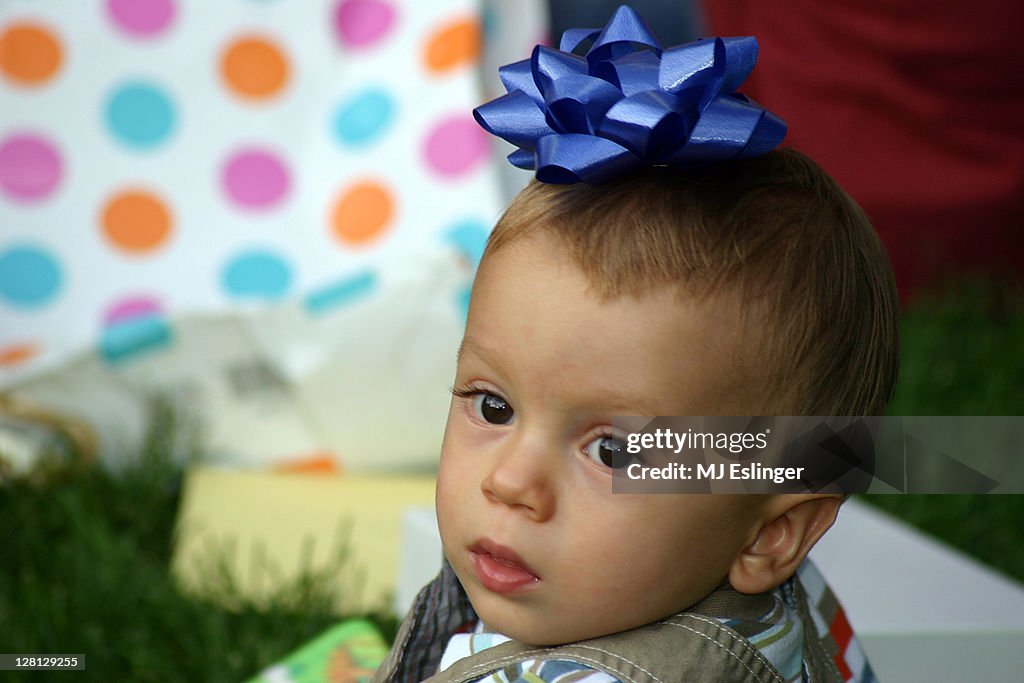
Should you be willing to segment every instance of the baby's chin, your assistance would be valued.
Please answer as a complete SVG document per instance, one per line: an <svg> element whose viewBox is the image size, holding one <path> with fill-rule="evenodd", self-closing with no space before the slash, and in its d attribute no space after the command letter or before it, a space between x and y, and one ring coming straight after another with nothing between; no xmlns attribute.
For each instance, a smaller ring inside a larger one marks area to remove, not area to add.
<svg viewBox="0 0 1024 683"><path fill-rule="evenodd" d="M521 643L534 646L556 646L587 640L638 627L643 623L629 623L621 620L621 615L611 621L591 618L583 619L565 607L501 603L502 597L486 593L474 595L474 591L469 591L471 602L487 631L499 633Z"/></svg>
<svg viewBox="0 0 1024 683"><path fill-rule="evenodd" d="M500 633L514 640L531 646L546 647L564 645L590 639L609 634L605 632L597 632L575 628L564 628L557 624L535 624L516 620L502 619L490 620L482 618L487 630Z"/></svg>

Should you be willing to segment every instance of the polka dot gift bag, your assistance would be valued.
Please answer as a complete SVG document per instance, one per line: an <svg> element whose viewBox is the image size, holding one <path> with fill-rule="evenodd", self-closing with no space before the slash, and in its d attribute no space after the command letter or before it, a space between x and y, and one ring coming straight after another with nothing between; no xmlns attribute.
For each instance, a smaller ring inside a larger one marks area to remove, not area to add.
<svg viewBox="0 0 1024 683"><path fill-rule="evenodd" d="M98 0L72 3L40 0L0 4L0 390L89 419L105 438L132 430L129 415L144 390L172 388L202 393L216 450L265 465L322 452L352 462L337 451L361 449L370 436L338 446L345 406L378 405L365 397L375 374L401 386L401 368L436 368L435 372L413 372L403 387L426 402L425 420L441 415L475 259L501 206L491 145L469 112L482 100L477 69L486 17L472 0L316 0L250 0L216 4L193 0ZM433 436L392 447L383 438L384 465L434 457ZM416 329L433 340L422 352L410 345L409 311L416 313ZM248 428L266 421L280 418L272 444ZM247 412L238 398L255 387L262 403ZM535 40L542 27L520 26L524 43Z"/></svg>

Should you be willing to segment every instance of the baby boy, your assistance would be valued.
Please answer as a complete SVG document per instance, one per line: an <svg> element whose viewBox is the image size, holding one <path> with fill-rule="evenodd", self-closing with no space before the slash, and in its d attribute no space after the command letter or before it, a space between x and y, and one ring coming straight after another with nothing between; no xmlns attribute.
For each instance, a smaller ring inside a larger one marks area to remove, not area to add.
<svg viewBox="0 0 1024 683"><path fill-rule="evenodd" d="M809 568L812 586L800 582L807 553L834 521L843 496L831 493L762 495L612 493L613 469L623 466L623 435L613 428L613 417L635 415L875 415L883 413L897 374L897 299L888 259L863 212L814 162L793 150L760 151L708 164L658 163L611 172L597 184L563 182L603 164L591 160L574 170L556 158L542 182L535 180L510 204L488 242L473 288L466 330L459 354L437 485L437 513L446 560L441 576L421 593L377 679L383 681L564 680L589 682L871 680L867 664L852 672L830 645L811 612L822 605L820 577ZM544 168L541 150L534 150L537 169Z"/></svg>

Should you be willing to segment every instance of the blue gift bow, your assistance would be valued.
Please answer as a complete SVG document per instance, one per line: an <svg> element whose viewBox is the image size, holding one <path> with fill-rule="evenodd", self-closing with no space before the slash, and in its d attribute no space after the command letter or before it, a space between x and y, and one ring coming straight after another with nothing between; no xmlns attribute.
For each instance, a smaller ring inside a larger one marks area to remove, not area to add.
<svg viewBox="0 0 1024 683"><path fill-rule="evenodd" d="M721 161L759 156L775 148L786 135L786 122L735 90L753 70L759 50L755 37L703 39L665 50L636 11L622 5L603 29L570 29L563 34L558 51L538 44L529 59L505 65L498 72L508 93L474 109L474 117L483 128L518 147L507 159L517 167L535 171L538 180L548 183L601 183L636 168L654 165L691 167ZM594 40L584 58L572 53L586 40Z"/></svg>

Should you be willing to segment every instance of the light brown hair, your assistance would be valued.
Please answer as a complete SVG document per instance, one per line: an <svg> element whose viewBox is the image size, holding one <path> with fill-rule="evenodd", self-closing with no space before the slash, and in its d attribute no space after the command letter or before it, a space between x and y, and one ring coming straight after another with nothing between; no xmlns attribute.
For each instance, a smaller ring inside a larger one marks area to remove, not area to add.
<svg viewBox="0 0 1024 683"><path fill-rule="evenodd" d="M550 185L533 181L512 201L488 240L483 262L506 245L541 229L561 239L600 297L639 295L658 286L679 286L681 294L706 295L724 288L737 288L746 311L756 311L763 332L760 371L776 396L786 397L778 409L804 415L881 415L891 396L898 371L898 300L889 260L865 213L817 164L801 153L784 148L751 160L723 163L698 171L654 167L602 185Z"/></svg>

